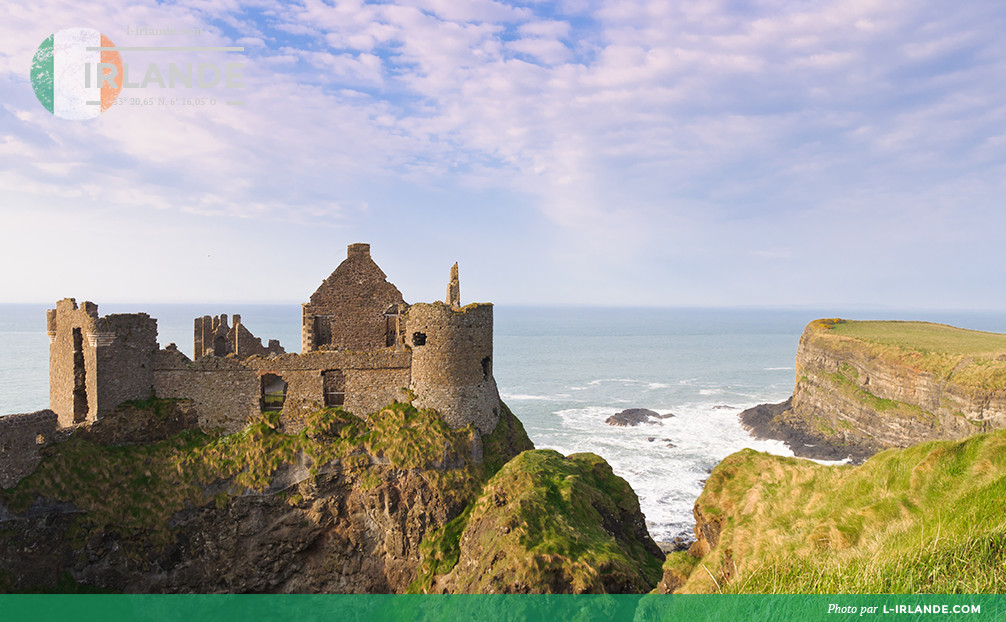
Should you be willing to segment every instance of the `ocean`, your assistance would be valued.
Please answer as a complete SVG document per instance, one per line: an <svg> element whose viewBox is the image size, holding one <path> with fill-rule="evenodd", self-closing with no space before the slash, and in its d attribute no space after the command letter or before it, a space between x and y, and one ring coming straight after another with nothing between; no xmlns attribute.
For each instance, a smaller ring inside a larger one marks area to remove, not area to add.
<svg viewBox="0 0 1006 622"><path fill-rule="evenodd" d="M502 398L520 419L537 448L553 448L563 453L592 452L603 457L637 492L652 537L661 542L692 531L692 507L711 468L729 454L746 447L783 455L792 455L781 442L753 440L737 421L739 411L757 404L782 401L790 395L794 381L794 359L799 337L806 323L820 317L849 317L859 319L918 319L995 332L1006 332L1006 313L776 309L658 309L495 306L494 372ZM0 304L0 414L31 412L48 406L48 342L44 327L46 305ZM172 342L192 356L192 318L206 314L239 313L245 326L262 339L278 338L289 351L300 351L300 305L262 305L102 304L100 314L144 311L158 319L160 345ZM628 408L644 408L675 416L635 427L616 427L605 424L606 417Z"/></svg>

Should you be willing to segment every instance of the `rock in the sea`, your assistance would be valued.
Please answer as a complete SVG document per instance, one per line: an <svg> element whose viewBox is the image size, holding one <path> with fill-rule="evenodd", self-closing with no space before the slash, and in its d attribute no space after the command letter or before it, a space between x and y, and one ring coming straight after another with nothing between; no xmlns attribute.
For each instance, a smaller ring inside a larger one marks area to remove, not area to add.
<svg viewBox="0 0 1006 622"><path fill-rule="evenodd" d="M633 408L624 410L609 417L604 422L610 425L623 427L630 426L635 426L644 423L652 424L659 423L659 420L675 416L670 413L663 415L649 409L637 408Z"/></svg>

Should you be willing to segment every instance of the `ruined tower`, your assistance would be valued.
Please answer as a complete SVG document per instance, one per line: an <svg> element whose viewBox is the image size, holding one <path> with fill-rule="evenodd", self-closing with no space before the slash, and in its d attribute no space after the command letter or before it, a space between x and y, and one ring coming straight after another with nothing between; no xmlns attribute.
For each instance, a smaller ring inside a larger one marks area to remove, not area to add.
<svg viewBox="0 0 1006 622"><path fill-rule="evenodd" d="M398 313L404 301L399 289L386 280L386 275L371 258L369 244L358 243L349 245L347 257L319 287L303 306L302 353L320 350L371 350L395 345L398 334Z"/></svg>
<svg viewBox="0 0 1006 622"><path fill-rule="evenodd" d="M256 355L266 356L285 353L285 350L276 339L270 339L267 346L263 346L261 340L253 335L243 324L239 314L233 314L233 327L228 326L228 318L225 313L218 316L205 316L194 319L194 360L208 354L221 357L231 354L241 357Z"/></svg>
<svg viewBox="0 0 1006 622"><path fill-rule="evenodd" d="M470 304L463 308L447 303L415 303L408 308L405 330L406 340L412 351L412 363L410 388L416 396L415 407L436 409L451 427L460 427L472 422L482 434L489 434L498 423L500 398L492 372L493 342L493 305L486 303ZM448 302L456 304L460 299L456 263L451 272L451 282L448 289Z"/></svg>
<svg viewBox="0 0 1006 622"><path fill-rule="evenodd" d="M156 320L144 313L98 316L98 305L86 301L78 308L74 299L68 298L57 302L56 308L46 311L46 327L50 342L50 409L58 415L61 427L96 421L124 401L150 398L154 393L153 356L158 349Z"/></svg>

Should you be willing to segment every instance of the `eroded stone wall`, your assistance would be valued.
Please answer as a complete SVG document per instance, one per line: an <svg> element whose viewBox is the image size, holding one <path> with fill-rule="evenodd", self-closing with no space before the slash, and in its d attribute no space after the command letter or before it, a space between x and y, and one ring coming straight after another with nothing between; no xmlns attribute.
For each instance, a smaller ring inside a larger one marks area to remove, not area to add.
<svg viewBox="0 0 1006 622"><path fill-rule="evenodd" d="M32 473L41 461L41 449L54 441L60 435L58 415L51 410L43 410L34 413L9 415L0 417L0 488L10 488L23 478Z"/></svg>
<svg viewBox="0 0 1006 622"><path fill-rule="evenodd" d="M152 357L157 350L157 322L145 313L111 315L99 318L97 305L85 301L79 308L73 298L58 301L56 308L47 311L46 326L50 341L50 407L59 417L61 425L68 426L99 419L124 401L150 398L153 391Z"/></svg>
<svg viewBox="0 0 1006 622"><path fill-rule="evenodd" d="M194 330L193 351L195 360L209 353L221 357L234 354L240 357L245 357L257 355L266 356L285 353L285 349L281 346L278 340L270 339L267 346L263 346L262 341L248 330L241 321L241 316L236 313L233 317L233 327L229 326L227 314L215 316L203 316L194 320Z"/></svg>

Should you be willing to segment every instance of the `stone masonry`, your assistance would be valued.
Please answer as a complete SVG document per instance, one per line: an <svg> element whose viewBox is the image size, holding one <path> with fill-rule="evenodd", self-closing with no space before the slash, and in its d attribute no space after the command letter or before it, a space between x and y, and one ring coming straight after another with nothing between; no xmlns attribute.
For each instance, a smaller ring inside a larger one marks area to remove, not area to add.
<svg viewBox="0 0 1006 622"><path fill-rule="evenodd" d="M499 396L492 374L493 305L476 303L461 308L457 263L451 269L446 302L409 305L370 256L370 244L350 244L346 258L303 305L302 353L287 353L275 339L266 346L243 325L238 314L229 326L227 314L194 319L194 356L191 360L173 345L158 348L156 320L143 313L99 316L97 304L64 299L47 312L46 321L50 342L50 407L62 429L93 423L112 413L121 402L157 397L190 399L200 427L234 432L265 412L276 413L280 424L289 431L300 430L307 415L321 407L340 407L363 418L392 402L413 399L415 406L437 410L452 427L474 424L483 435L493 431L499 416Z"/></svg>
<svg viewBox="0 0 1006 622"><path fill-rule="evenodd" d="M32 473L41 461L41 449L56 440L61 434L57 415L51 410L44 410L33 413L11 415L0 417L0 488L8 488L13 486L24 477Z"/></svg>
<svg viewBox="0 0 1006 622"><path fill-rule="evenodd" d="M278 340L269 340L268 346L263 346L261 340L253 335L241 322L241 316L236 314L233 317L234 326L229 328L227 314L222 314L218 316L206 316L194 319L194 358L198 359L211 350L215 356L225 356L232 354L242 357L257 355L266 356L285 353L285 349L280 345Z"/></svg>
<svg viewBox="0 0 1006 622"><path fill-rule="evenodd" d="M68 427L76 424L95 421L124 401L150 398L154 393L153 355L158 351L156 321L146 314L121 314L98 317L98 305L86 301L78 308L74 299L67 298L58 302L55 309L47 311L46 324L50 342L50 409L57 413L61 426Z"/></svg>
<svg viewBox="0 0 1006 622"><path fill-rule="evenodd" d="M386 276L370 257L370 244L353 244L348 247L348 256L312 295L309 302L303 305L302 352L345 349L366 350L394 346L398 335L397 319L404 301L399 289L386 280Z"/></svg>

